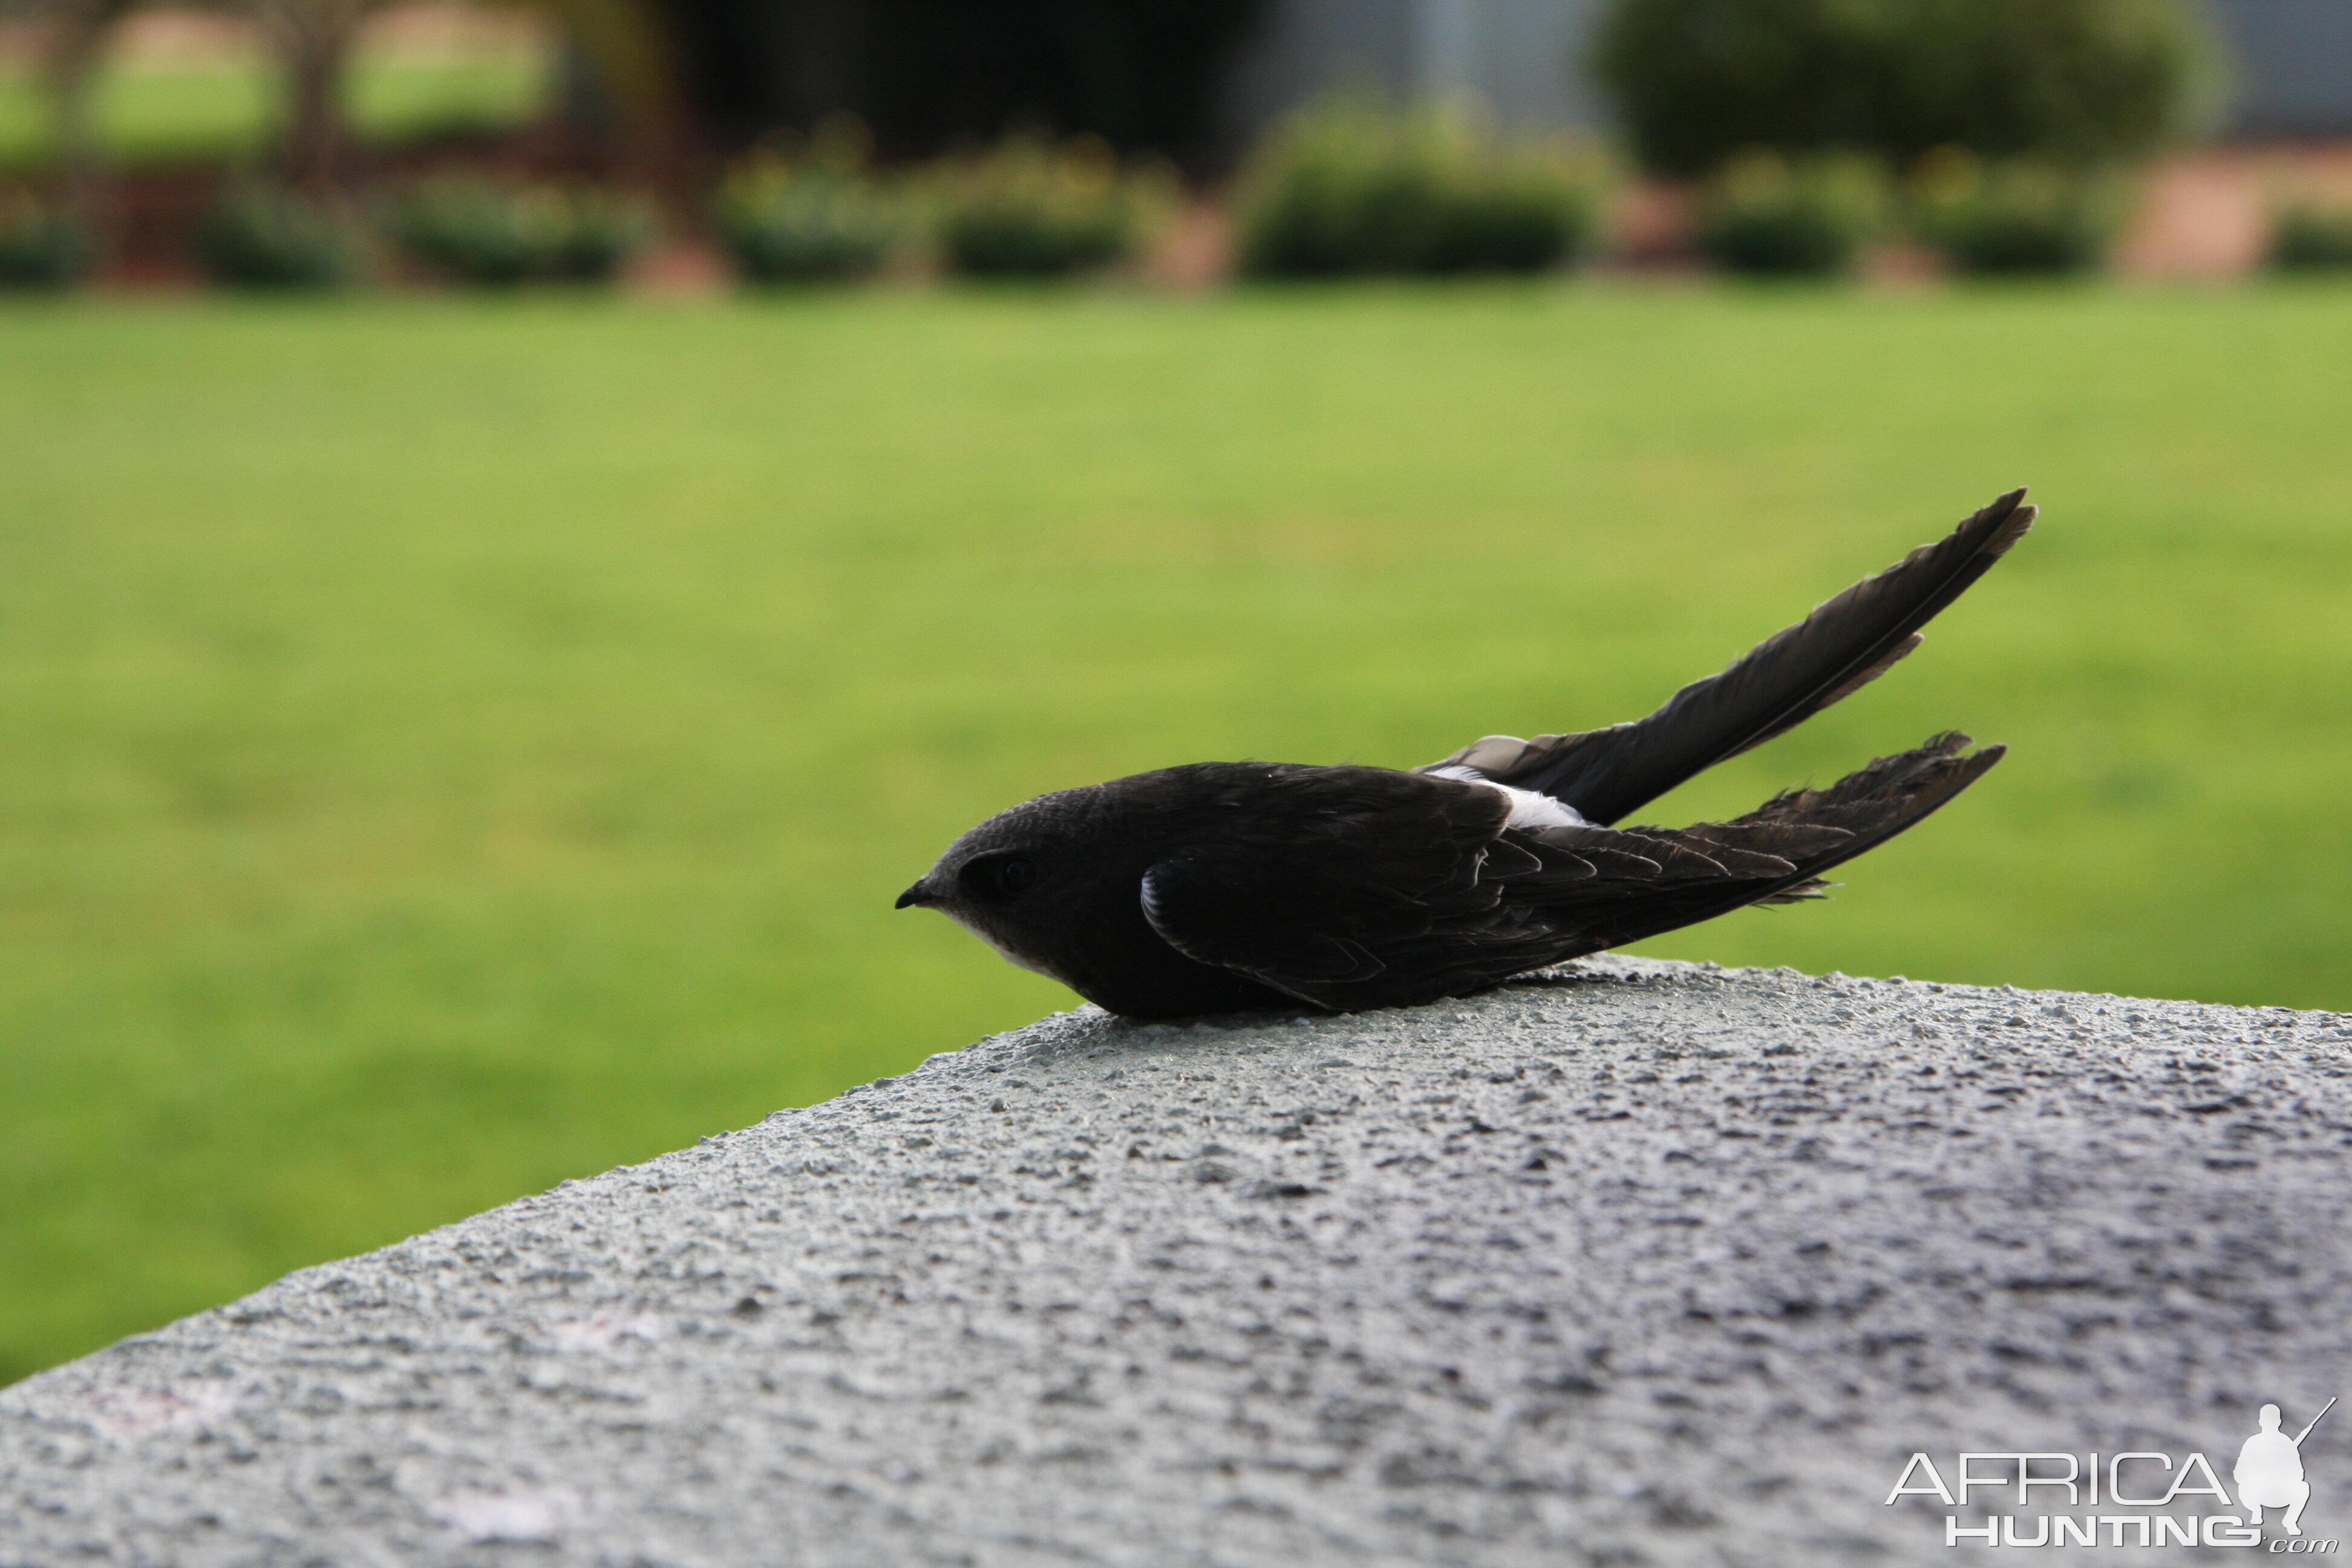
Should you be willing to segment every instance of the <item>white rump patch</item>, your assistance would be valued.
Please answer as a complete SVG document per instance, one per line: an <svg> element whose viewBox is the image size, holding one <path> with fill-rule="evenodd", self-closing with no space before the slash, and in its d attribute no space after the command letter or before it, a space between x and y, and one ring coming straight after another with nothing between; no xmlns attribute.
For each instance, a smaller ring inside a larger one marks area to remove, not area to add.
<svg viewBox="0 0 2352 1568"><path fill-rule="evenodd" d="M1511 799L1512 809L1505 826L1508 828L1531 830L1543 828L1590 826L1587 819L1567 804L1549 795L1489 782L1487 786L1497 790Z"/></svg>
<svg viewBox="0 0 2352 1568"><path fill-rule="evenodd" d="M1586 826L1591 824L1570 805L1551 796L1496 783L1465 764L1451 764L1428 770L1430 774L1483 785L1507 795L1512 806L1505 826L1507 829L1536 830L1547 827Z"/></svg>

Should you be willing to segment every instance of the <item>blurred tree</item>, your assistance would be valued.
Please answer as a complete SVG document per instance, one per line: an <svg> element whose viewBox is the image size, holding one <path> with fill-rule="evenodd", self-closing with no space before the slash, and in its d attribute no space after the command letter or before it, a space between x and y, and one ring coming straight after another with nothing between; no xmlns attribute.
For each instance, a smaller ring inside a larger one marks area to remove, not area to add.
<svg viewBox="0 0 2352 1568"><path fill-rule="evenodd" d="M617 122L614 128L626 161L637 175L658 178L676 174L677 161L686 150L688 111L680 78L682 63L671 24L651 0L543 0L543 5L566 28L602 101L608 104Z"/></svg>
<svg viewBox="0 0 2352 1568"><path fill-rule="evenodd" d="M88 205L90 184L100 160L89 100L93 73L109 30L134 5L134 0L0 0L0 16L18 16L35 20L43 45L42 70L51 100L55 132L55 161L63 183L78 205Z"/></svg>
<svg viewBox="0 0 2352 1568"><path fill-rule="evenodd" d="M289 117L283 143L289 173L307 180L325 179L331 173L341 142L340 89L344 58L360 22L381 0L200 0L190 8L246 11L258 21L287 77ZM0 0L0 11L33 16L45 24L45 73L52 97L58 166L67 184L85 204L101 160L89 110L93 74L113 26L141 4L133 0Z"/></svg>
<svg viewBox="0 0 2352 1568"><path fill-rule="evenodd" d="M365 16L384 0L249 0L250 7L278 58L286 79L288 110L282 143L286 173L299 184L324 189L335 183L346 138L340 91L350 48Z"/></svg>
<svg viewBox="0 0 2352 1568"><path fill-rule="evenodd" d="M1997 157L2030 155L2074 165L2141 155L2190 122L2212 78L2213 45L2189 0L1614 0L1599 31L1594 66L1618 103L1645 167L1675 176L1705 174L1742 148L1765 147L1787 153L1855 148L1906 161L1942 145Z"/></svg>
<svg viewBox="0 0 2352 1568"><path fill-rule="evenodd" d="M662 18L642 0L520 0L552 15L575 41L603 95L618 113L621 142L645 172L656 172L677 150L682 117L676 55ZM289 86L289 112L283 144L286 172L299 184L320 189L337 183L348 139L341 94L350 51L365 17L396 0L243 0L261 23L278 55Z"/></svg>
<svg viewBox="0 0 2352 1568"><path fill-rule="evenodd" d="M1181 157L1205 148L1223 69L1265 7L1265 0L488 0L543 7L563 24L618 121L616 141L642 174L673 174L691 114L716 141L741 144L780 126L808 128L845 110L868 122L884 154L919 155L999 139L1007 131L1098 135L1120 151L1155 150ZM322 190L347 173L349 136L340 95L350 51L367 16L394 0L182 0L254 16L278 58L288 89L282 169L299 184ZM88 82L110 27L140 0L0 0L0 10L46 17L63 167L86 188L99 155L89 122Z"/></svg>

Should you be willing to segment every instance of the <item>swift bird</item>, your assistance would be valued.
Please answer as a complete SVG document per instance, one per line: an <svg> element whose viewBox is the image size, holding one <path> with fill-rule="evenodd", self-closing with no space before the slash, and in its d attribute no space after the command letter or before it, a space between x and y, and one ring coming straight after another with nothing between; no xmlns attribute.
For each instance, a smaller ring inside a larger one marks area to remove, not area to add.
<svg viewBox="0 0 2352 1568"><path fill-rule="evenodd" d="M1114 1014L1146 1018L1313 1005L1339 1013L1473 994L1522 973L1752 906L1820 897L1822 873L1918 823L1988 771L2004 752L1952 731L1874 763L1827 788L1788 791L1737 819L1675 829L1609 826L1685 780L1790 728L1868 683L1919 645L1921 628L2004 554L2034 521L2021 489L2002 496L1944 538L1832 598L1717 674L1685 687L1647 718L1599 730L1526 740L1491 735L1416 771L1250 762L1187 764L1040 796L966 832L897 903L940 909L1017 964L1052 976Z"/></svg>

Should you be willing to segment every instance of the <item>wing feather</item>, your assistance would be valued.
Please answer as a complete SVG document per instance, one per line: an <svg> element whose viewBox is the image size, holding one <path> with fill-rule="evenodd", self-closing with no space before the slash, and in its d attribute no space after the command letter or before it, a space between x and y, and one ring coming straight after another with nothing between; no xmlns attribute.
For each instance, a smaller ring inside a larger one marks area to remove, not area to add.
<svg viewBox="0 0 2352 1568"><path fill-rule="evenodd" d="M1952 533L1823 602L1802 621L1776 633L1716 676L1692 682L1645 719L1591 731L1535 737L1486 736L1429 768L1466 767L1494 782L1552 795L1594 823L1612 824L1688 778L1782 732L1868 684L1920 645L1922 627L1986 572L2030 530L2037 514L2018 489L1963 521Z"/></svg>
<svg viewBox="0 0 2352 1568"><path fill-rule="evenodd" d="M1910 752L1878 760L1827 789L1788 792L1739 818L1684 828L1571 826L1507 829L1507 802L1496 791L1454 780L1368 769L1297 769L1285 775L1282 787L1223 826L1194 835L1144 875L1140 896L1144 915L1160 937L1188 958L1238 972L1285 994L1338 1011L1403 1004L1482 990L1517 974L1753 905L1819 896L1821 873L1912 826L1949 800L2000 759L2000 747L1964 755L1967 737L1948 732Z"/></svg>

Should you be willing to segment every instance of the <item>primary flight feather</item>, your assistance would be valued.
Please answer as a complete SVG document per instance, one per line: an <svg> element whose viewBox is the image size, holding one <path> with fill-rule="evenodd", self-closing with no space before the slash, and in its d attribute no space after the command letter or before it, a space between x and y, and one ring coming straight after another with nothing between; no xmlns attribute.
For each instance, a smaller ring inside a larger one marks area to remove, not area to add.
<svg viewBox="0 0 2352 1568"><path fill-rule="evenodd" d="M1419 771L1258 763L1193 763L1047 795L998 815L961 836L898 903L940 909L1017 963L1052 976L1111 1012L1143 1018L1310 1005L1337 1012L1417 1003L1486 989L1518 974L1755 905L1814 897L1822 874L1921 821L1990 769L2004 752L1948 731L1823 788L1786 793L1737 819L1675 829L1611 826L1688 778L1795 725L1872 680L1919 645L1921 628L2015 544L2036 517L2019 489L1976 513L1947 537L1836 595L1717 675L1686 686L1648 718L1600 730L1531 739L1490 735Z"/></svg>

